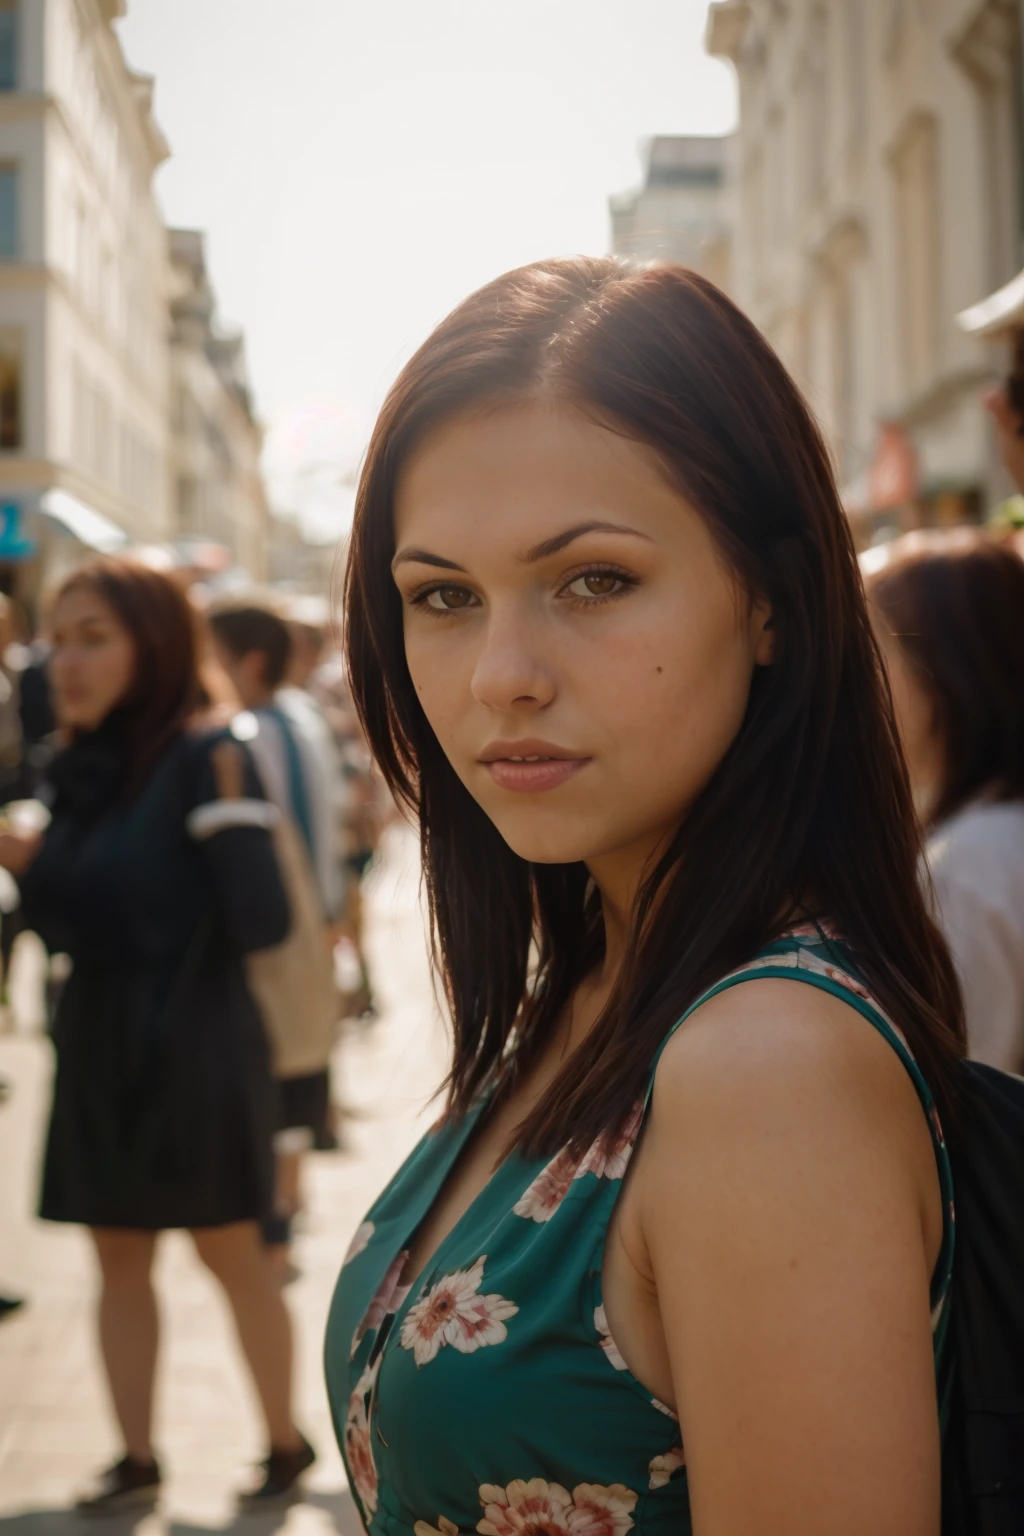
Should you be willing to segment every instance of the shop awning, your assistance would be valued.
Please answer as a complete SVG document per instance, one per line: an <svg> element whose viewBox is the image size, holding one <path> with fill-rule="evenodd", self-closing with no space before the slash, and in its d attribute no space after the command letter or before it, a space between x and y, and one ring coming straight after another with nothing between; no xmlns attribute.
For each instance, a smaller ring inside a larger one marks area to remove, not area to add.
<svg viewBox="0 0 1024 1536"><path fill-rule="evenodd" d="M129 536L112 521L67 492L55 488L42 493L38 510L58 523L83 544L101 553L112 554L124 549L129 543Z"/></svg>
<svg viewBox="0 0 1024 1536"><path fill-rule="evenodd" d="M1024 326L1024 270L1006 285L985 299L958 314L957 323L964 331L981 337L994 336Z"/></svg>

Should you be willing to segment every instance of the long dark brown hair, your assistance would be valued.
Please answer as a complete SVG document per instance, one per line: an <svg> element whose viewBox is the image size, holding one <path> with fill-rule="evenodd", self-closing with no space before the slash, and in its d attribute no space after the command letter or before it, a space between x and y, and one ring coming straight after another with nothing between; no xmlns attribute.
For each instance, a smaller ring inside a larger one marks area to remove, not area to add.
<svg viewBox="0 0 1024 1536"><path fill-rule="evenodd" d="M578 1148L623 1120L643 1088L655 1051L671 1025L701 992L768 942L797 911L826 915L840 928L881 1004L901 1026L943 1105L963 1034L958 990L948 955L917 886L919 847L909 788L847 524L820 433L784 367L751 323L711 283L676 265L631 270L609 259L540 262L507 274L471 296L442 323L401 372L378 418L359 486L346 580L346 641L353 695L375 756L392 790L418 814L435 950L455 1030L448 1113L461 1115L509 1058L527 1066L573 989L604 952L600 911L583 865L534 865L515 855L451 769L418 701L406 664L401 602L390 572L396 479L426 431L468 407L534 397L564 402L657 451L668 479L699 509L742 585L771 603L777 639L774 665L757 669L741 730L639 893L628 957L605 1012L518 1131L518 1145L538 1153L569 1142ZM540 959L534 983L528 980L532 940Z"/></svg>
<svg viewBox="0 0 1024 1536"><path fill-rule="evenodd" d="M981 793L998 800L1024 800L1024 563L1012 550L995 544L980 531L960 531L909 536L895 545L886 564L868 579L869 596L931 702L944 759L941 791L928 819L937 826Z"/></svg>
<svg viewBox="0 0 1024 1536"><path fill-rule="evenodd" d="M116 707L128 749L125 781L128 793L139 789L168 745L184 731L202 699L196 619L185 592L173 578L136 561L105 556L82 565L66 578L53 597L51 613L65 596L76 590L90 590L105 602L131 636L135 649L135 669L129 691Z"/></svg>

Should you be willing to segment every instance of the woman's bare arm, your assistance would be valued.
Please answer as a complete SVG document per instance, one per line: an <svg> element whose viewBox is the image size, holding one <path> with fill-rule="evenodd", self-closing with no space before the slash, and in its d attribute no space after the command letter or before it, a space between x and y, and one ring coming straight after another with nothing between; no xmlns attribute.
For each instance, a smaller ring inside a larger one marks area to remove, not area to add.
<svg viewBox="0 0 1024 1536"><path fill-rule="evenodd" d="M910 1080L892 1048L849 1006L806 984L767 979L738 986L709 1002L670 1042L658 1071L650 1127L637 1170L640 1221L657 1291L680 1415L696 1536L937 1536L939 1529L939 1438L929 1310L929 1270L941 1230L941 1202L927 1123Z"/></svg>

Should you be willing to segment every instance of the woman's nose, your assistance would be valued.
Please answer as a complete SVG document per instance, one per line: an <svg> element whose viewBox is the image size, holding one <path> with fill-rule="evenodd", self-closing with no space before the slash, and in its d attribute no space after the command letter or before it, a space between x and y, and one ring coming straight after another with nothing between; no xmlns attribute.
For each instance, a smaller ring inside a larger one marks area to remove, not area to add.
<svg viewBox="0 0 1024 1536"><path fill-rule="evenodd" d="M540 709L553 700L556 691L553 673L540 653L539 625L528 618L495 615L488 624L471 682L472 693L476 700L492 710L506 711L517 704Z"/></svg>

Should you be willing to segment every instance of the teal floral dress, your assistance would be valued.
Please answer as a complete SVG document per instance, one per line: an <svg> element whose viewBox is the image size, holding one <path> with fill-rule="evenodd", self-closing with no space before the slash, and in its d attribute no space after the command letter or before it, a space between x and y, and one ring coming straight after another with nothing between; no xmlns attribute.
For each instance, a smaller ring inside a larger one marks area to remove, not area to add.
<svg viewBox="0 0 1024 1536"><path fill-rule="evenodd" d="M364 1523L373 1536L448 1536L475 1531L485 1536L619 1536L633 1530L682 1536L691 1530L684 1447L676 1414L631 1374L609 1331L602 1299L602 1262L609 1223L650 1097L650 1086L620 1135L600 1137L581 1157L564 1150L546 1161L512 1155L503 1162L410 1287L402 1279L412 1239L472 1134L483 1108L427 1134L367 1215L350 1245L334 1295L326 1339L327 1383L338 1441ZM949 1161L932 1097L899 1030L871 999L839 942L823 927L807 925L784 936L697 1001L749 979L776 976L808 982L844 999L884 1036L910 1073L931 1127L946 1213L942 1249L931 1286L937 1371L944 1355L953 1247L953 1205Z"/></svg>

